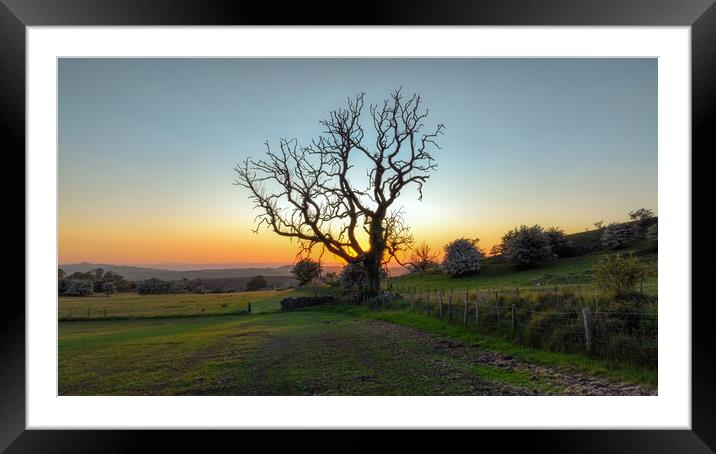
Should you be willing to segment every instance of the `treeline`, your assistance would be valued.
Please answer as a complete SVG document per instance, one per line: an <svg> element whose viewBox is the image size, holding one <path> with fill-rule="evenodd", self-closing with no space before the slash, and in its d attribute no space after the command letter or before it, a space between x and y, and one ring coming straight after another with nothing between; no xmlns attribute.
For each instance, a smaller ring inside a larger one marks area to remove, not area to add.
<svg viewBox="0 0 716 454"><path fill-rule="evenodd" d="M238 286L244 279L222 280L223 281L233 281L237 286L218 286L212 285L212 280L193 279L171 280L164 280L153 278L137 282L136 289L137 293L144 295L195 293L199 294L208 293L231 293L245 290L252 291L267 289L281 289L289 287L283 282L275 282L272 286L264 276L259 275L250 278L242 289Z"/></svg>
<svg viewBox="0 0 716 454"><path fill-rule="evenodd" d="M500 244L493 246L489 255L494 261L506 261L518 267L526 268L537 267L555 258L563 258L578 255L597 249L594 245L588 247L574 245L558 227L544 228L538 225L529 226L521 225L505 233ZM460 238L446 245L442 261L438 260L437 254L432 252L429 246L424 243L414 249L407 267L411 273L442 271L454 277L479 273L482 268L482 261L488 255L479 246L479 239ZM599 249L612 250L624 249L643 239L648 240L656 249L658 240L658 228L657 219L651 210L639 209L629 213L630 222L618 223L614 222L604 226L602 221L594 223L595 228L594 235Z"/></svg>
<svg viewBox="0 0 716 454"><path fill-rule="evenodd" d="M83 272L78 272L68 275L62 269L58 269L58 294L64 296L87 296L95 294L104 294L108 296L114 293L136 292L143 295L194 293L198 294L213 293L228 293L269 289L279 290L289 288L295 284L295 280L288 276L271 276L267 278L261 275L250 278L241 277L233 278L205 279L195 279L167 280L152 278L134 282L128 281L122 276L114 272L98 268Z"/></svg>
<svg viewBox="0 0 716 454"><path fill-rule="evenodd" d="M152 278L143 280L137 282L137 292L142 295L170 294L189 293L195 293L200 294L207 293L207 290L199 279L188 280L190 279L174 280L174 281ZM230 288L220 289L210 289L212 293L223 293L236 291L236 289Z"/></svg>
<svg viewBox="0 0 716 454"><path fill-rule="evenodd" d="M58 294L66 296L86 296L95 293L103 293L108 296L113 293L118 292L130 292L136 290L136 285L132 282L126 280L123 276L111 271L106 271L101 268L92 269L86 272L77 272L67 275L61 267L58 271Z"/></svg>

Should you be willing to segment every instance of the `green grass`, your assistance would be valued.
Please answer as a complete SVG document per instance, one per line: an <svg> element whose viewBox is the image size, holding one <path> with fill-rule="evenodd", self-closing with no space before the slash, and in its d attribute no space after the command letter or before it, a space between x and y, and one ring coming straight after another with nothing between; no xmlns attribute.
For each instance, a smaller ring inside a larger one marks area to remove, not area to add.
<svg viewBox="0 0 716 454"><path fill-rule="evenodd" d="M330 311L349 314L357 317L388 321L425 332L445 337L483 349L509 355L524 361L551 366L566 368L585 373L589 375L620 380L656 388L658 379L657 370L590 357L583 354L555 352L531 348L516 344L508 339L492 336L481 335L472 328L450 323L440 319L402 309L394 310L388 309L384 310L370 309L364 306L342 306L322 307L310 310Z"/></svg>
<svg viewBox="0 0 716 454"><path fill-rule="evenodd" d="M59 395L302 395L325 394L358 395L446 395L558 392L558 388L530 379L525 372L496 370L488 366L475 366L470 350L453 349L450 355L440 348L439 339L410 331L395 325L381 323L339 312L295 311L294 312L155 320L72 321L60 322L59 349Z"/></svg>
<svg viewBox="0 0 716 454"><path fill-rule="evenodd" d="M321 306L285 313L279 311L281 298L309 293L305 289L217 294L138 295L132 294L59 299L59 390L61 395L148 395L203 394L268 395L311 394L378 395L501 394L521 393L558 394L565 392L557 382L533 375L529 370L476 363L473 355L477 350L500 353L522 361L656 388L657 370L575 353L554 352L518 345L506 336L478 334L473 329L401 308L378 310L356 305ZM408 289L507 289L518 287L522 290L580 285L585 292L589 290L594 265L606 252L596 252L584 256L555 260L540 268L521 270L495 260L486 260L483 271L477 276L456 279L437 273L392 278L390 283L405 295ZM645 286L645 293L657 294L656 254L639 244L632 249L653 272ZM445 352L439 339L448 339L460 345ZM244 313L249 301L252 305L252 315Z"/></svg>
<svg viewBox="0 0 716 454"><path fill-rule="evenodd" d="M624 368L582 356L547 352L517 346L503 340L477 336L468 329L425 316L404 311L370 310L364 307L342 305L307 309L299 311L205 317L131 320L65 321L59 323L59 391L61 395L305 395L321 394L366 395L560 394L565 392L560 384L522 368L508 368L474 362L475 353L481 351L498 352L531 364L539 364L656 387L656 372ZM457 342L447 350L440 348L442 338Z"/></svg>
<svg viewBox="0 0 716 454"><path fill-rule="evenodd" d="M250 301L252 312L266 312L280 309L280 301L288 295L304 294L306 292L288 289L279 291L273 290L215 294L188 294L142 295L135 293L122 293L109 296L67 297L59 297L59 320L75 319L136 318L188 317L200 315L235 314L245 312Z"/></svg>
<svg viewBox="0 0 716 454"><path fill-rule="evenodd" d="M579 284L585 292L591 291L595 264L605 255L609 254L634 252L638 256L650 273L644 283L644 292L648 294L657 294L658 289L656 272L657 268L657 256L646 243L641 242L628 249L620 251L601 251L579 256L553 260L535 268L521 269L499 259L488 258L483 263L483 269L476 275L454 278L439 272L407 275L393 278L390 281L394 288L422 292L430 289L447 290L452 289L459 290L467 288L484 290L491 289L551 289L556 285L560 287L575 287Z"/></svg>
<svg viewBox="0 0 716 454"><path fill-rule="evenodd" d="M539 379L535 380L530 372L522 370L505 369L489 365L479 364L472 367L473 372L484 379L505 383L522 388L530 388L535 389L542 394L559 394L561 389L544 379Z"/></svg>

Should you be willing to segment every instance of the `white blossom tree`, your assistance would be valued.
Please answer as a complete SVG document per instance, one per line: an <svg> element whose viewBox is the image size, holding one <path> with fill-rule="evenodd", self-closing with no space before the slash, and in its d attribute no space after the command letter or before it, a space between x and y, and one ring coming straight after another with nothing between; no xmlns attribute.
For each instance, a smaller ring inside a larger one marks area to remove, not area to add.
<svg viewBox="0 0 716 454"><path fill-rule="evenodd" d="M484 254L480 250L478 246L479 239L473 239L459 238L444 246L445 253L442 264L442 267L445 272L453 276L460 276L479 272L481 268L480 262Z"/></svg>
<svg viewBox="0 0 716 454"><path fill-rule="evenodd" d="M523 225L518 228L508 231L503 237L502 247L505 257L518 266L528 267L533 266L550 259L553 255L550 245L549 237L545 233L542 227L538 225L530 226Z"/></svg>
<svg viewBox="0 0 716 454"><path fill-rule="evenodd" d="M639 238L640 232L638 226L632 223L611 223L605 227L601 237L601 242L604 247L611 249L621 249L627 247L633 243Z"/></svg>

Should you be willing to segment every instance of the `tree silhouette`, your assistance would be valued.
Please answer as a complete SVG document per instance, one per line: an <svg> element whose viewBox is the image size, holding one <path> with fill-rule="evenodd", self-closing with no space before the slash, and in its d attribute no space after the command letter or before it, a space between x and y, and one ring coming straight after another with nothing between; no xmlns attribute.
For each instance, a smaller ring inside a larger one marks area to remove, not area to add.
<svg viewBox="0 0 716 454"><path fill-rule="evenodd" d="M417 93L405 99L398 88L381 104L369 106L371 133L368 138L361 121L364 107L364 92L349 100L346 108L331 111L327 119L320 121L325 131L308 145L299 146L296 139L280 139L278 150L273 150L267 141L265 158L258 160L248 159L234 169L238 174L237 184L250 190L249 197L260 212L256 218L256 232L263 225L280 236L298 239L300 245L299 254L310 253L317 245L348 263L362 263L366 271L369 290L376 293L380 288L380 269L393 258L400 263L397 254L412 243L412 236L404 222L402 210L392 208L406 186L415 186L421 200L423 185L437 165L430 151L440 148L435 140L444 132L444 126L439 123L431 133L422 133L423 123L429 112L421 109L422 99ZM367 246L359 241L362 229L367 235ZM365 170L365 177L362 182L356 174L358 170Z"/></svg>

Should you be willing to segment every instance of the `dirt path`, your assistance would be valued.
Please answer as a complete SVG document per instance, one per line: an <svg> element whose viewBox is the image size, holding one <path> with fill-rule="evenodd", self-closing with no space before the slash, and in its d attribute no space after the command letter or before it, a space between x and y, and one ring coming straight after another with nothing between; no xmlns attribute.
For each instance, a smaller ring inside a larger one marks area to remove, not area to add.
<svg viewBox="0 0 716 454"><path fill-rule="evenodd" d="M428 395L648 395L656 391L638 386L529 363L388 322L358 318L345 314L314 311L300 311L289 313L268 313L255 316L203 317L146 321L64 322L60 324L60 395Z"/></svg>
<svg viewBox="0 0 716 454"><path fill-rule="evenodd" d="M286 394L401 395L648 395L656 392L639 386L587 376L564 370L523 362L507 356L479 350L470 346L383 321L350 319L346 320L316 320L315 325L271 337L246 368L247 377L238 391L245 394Z"/></svg>

